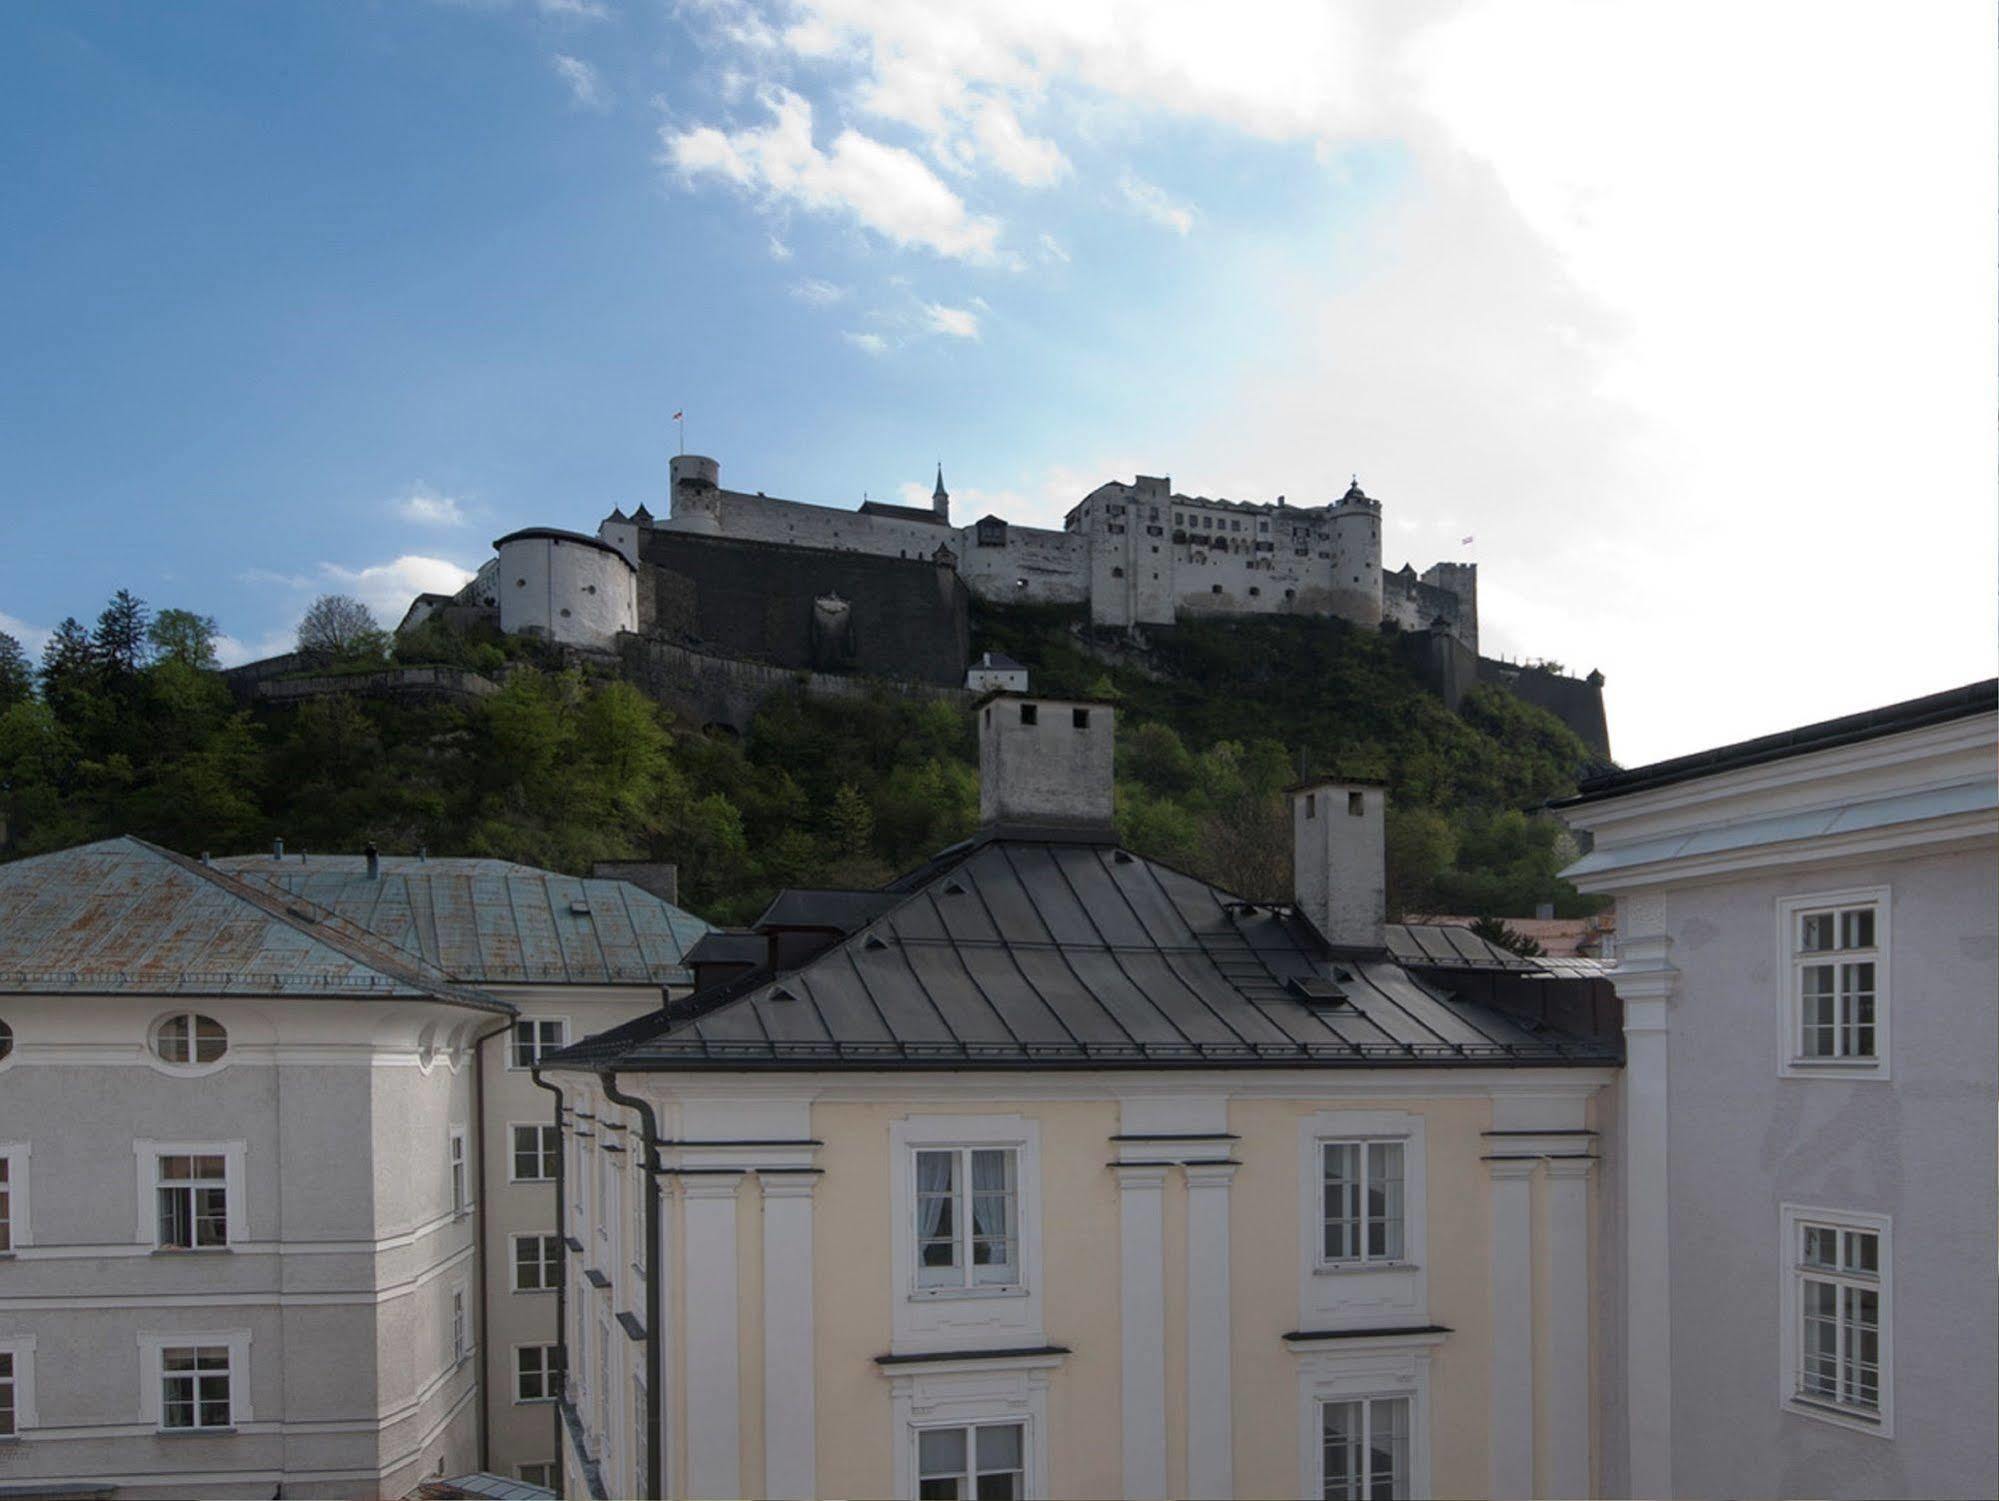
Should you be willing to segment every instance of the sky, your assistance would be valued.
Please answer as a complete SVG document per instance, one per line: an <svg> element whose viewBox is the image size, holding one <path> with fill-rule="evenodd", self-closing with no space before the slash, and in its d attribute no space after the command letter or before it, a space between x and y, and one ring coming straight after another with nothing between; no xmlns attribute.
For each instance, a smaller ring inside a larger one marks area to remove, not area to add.
<svg viewBox="0 0 1999 1501"><path fill-rule="evenodd" d="M1992 676L1999 622L1994 16L1987 5L1558 0L388 0L178 5L15 0L0 12L0 621L32 651L66 614L89 622L114 589L217 616L231 662L280 650L317 593L354 593L392 625L414 592L455 588L504 532L530 523L590 530L612 506L661 509L676 444L718 458L726 486L839 505L927 494L940 460L961 520L988 510L1045 526L1103 480L1165 473L1183 493L1323 504L1355 477L1383 503L1386 562L1476 561L1484 651L1603 671L1614 754L1633 765Z"/></svg>

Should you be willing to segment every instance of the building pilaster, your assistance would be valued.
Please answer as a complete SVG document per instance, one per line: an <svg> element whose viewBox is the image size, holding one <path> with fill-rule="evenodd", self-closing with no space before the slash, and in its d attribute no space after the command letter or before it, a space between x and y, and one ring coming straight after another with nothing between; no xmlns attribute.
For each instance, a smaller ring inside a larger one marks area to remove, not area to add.
<svg viewBox="0 0 1999 1501"><path fill-rule="evenodd" d="M1669 1178L1668 1011L1678 973L1667 957L1671 938L1655 934L1619 938L1619 959L1610 977L1623 1005L1626 1060L1622 1081L1623 1181L1622 1194L1625 1235L1625 1398L1627 1417L1628 1493L1635 1496L1669 1496L1672 1491Z"/></svg>
<svg viewBox="0 0 1999 1501"><path fill-rule="evenodd" d="M1590 1358L1589 1182L1593 1157L1551 1157L1545 1160L1546 1226L1549 1239L1549 1305L1543 1316L1548 1338L1547 1389L1542 1395L1544 1448L1542 1488L1548 1496L1582 1497L1600 1494L1592 1480L1590 1458L1592 1388Z"/></svg>
<svg viewBox="0 0 1999 1501"><path fill-rule="evenodd" d="M681 1176L684 1297L686 1494L695 1501L719 1501L741 1495L739 1439L740 1376L738 1313L737 1196L742 1170L716 1169Z"/></svg>
<svg viewBox="0 0 1999 1501"><path fill-rule="evenodd" d="M1535 1426L1532 1195L1537 1158L1487 1158L1491 1181L1491 1286L1492 1358L1489 1434L1489 1494L1502 1501L1535 1496L1534 1453Z"/></svg>
<svg viewBox="0 0 1999 1501"><path fill-rule="evenodd" d="M1170 1165L1163 1163L1113 1164L1119 1188L1120 1206L1122 1367L1122 1494L1131 1501L1160 1501L1167 1495L1164 1347L1163 1187Z"/></svg>
<svg viewBox="0 0 1999 1501"><path fill-rule="evenodd" d="M813 1332L813 1191L817 1181L815 1172L763 1172L759 1174L763 1198L764 1492L771 1497L804 1500L816 1494L814 1351Z"/></svg>
<svg viewBox="0 0 1999 1501"><path fill-rule="evenodd" d="M1231 1367L1230 1186L1238 1164L1231 1162L1190 1162L1183 1164L1188 1190L1187 1233L1187 1488L1192 1496L1219 1501L1233 1496Z"/></svg>

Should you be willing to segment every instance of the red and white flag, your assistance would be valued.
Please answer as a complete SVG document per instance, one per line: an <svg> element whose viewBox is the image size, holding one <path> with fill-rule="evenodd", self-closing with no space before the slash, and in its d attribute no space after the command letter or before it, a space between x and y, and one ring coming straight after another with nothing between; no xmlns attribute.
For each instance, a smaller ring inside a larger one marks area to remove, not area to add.
<svg viewBox="0 0 1999 1501"><path fill-rule="evenodd" d="M673 415L672 420L678 421L682 420L684 413L677 410Z"/></svg>

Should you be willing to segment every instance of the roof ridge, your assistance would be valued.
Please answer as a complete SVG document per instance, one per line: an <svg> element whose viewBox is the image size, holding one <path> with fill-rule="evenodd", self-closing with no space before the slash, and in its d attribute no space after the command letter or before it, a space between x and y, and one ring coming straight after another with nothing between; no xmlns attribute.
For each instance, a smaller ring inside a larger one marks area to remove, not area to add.
<svg viewBox="0 0 1999 1501"><path fill-rule="evenodd" d="M399 980L453 1002L513 1014L517 1007L463 984L421 958L387 944L386 940L302 895L287 892L282 899L270 889L128 833L117 838L156 858L212 885L288 927L391 980ZM308 916L298 910L302 904L318 916Z"/></svg>

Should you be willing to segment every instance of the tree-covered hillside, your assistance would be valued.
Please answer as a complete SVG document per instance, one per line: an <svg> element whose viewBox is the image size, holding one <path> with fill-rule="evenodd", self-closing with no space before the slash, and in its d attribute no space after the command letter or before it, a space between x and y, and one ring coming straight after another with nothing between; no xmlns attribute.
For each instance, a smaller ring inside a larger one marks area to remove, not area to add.
<svg viewBox="0 0 1999 1501"><path fill-rule="evenodd" d="M873 885L973 829L978 776L972 716L960 705L877 694L859 701L769 700L742 738L683 723L627 683L568 670L524 643L425 631L392 643L369 630L317 647L327 672L434 661L481 669L503 682L498 694L462 704L332 695L285 707L241 708L212 667L213 622L185 611L149 612L122 593L90 631L66 621L36 667L0 636L0 854L9 859L127 831L188 852L252 850L281 835L290 849L409 851L494 855L577 872L600 858L677 860L685 905L720 923L749 919L780 885ZM1141 665L1109 665L1086 652L1060 613L1004 610L977 617L978 647L1004 650L1036 668L1036 690L1108 698L1119 704L1118 819L1128 843L1252 897L1287 893L1289 832L1281 789L1304 769L1385 777L1391 786L1391 900L1398 910L1521 915L1550 900L1566 915L1588 906L1554 876L1568 853L1557 825L1528 811L1571 787L1589 754L1558 721L1501 693L1479 689L1455 716L1415 683L1380 637L1325 622L1282 620L1181 627Z"/></svg>

